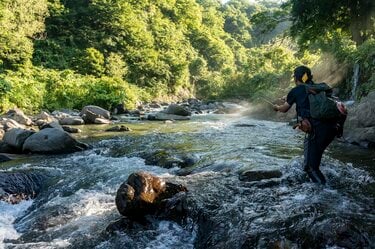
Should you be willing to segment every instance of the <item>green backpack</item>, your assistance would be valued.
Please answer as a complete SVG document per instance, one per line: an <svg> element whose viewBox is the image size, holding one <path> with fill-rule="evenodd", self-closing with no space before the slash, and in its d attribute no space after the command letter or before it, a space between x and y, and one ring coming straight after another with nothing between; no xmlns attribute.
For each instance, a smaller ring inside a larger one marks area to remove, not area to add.
<svg viewBox="0 0 375 249"><path fill-rule="evenodd" d="M308 93L308 97L310 106L310 114L312 118L317 119L325 120L330 119L336 119L340 117L341 113L337 106L337 102L327 95L327 91L333 90L325 83L320 83L316 84L306 84L306 92Z"/></svg>

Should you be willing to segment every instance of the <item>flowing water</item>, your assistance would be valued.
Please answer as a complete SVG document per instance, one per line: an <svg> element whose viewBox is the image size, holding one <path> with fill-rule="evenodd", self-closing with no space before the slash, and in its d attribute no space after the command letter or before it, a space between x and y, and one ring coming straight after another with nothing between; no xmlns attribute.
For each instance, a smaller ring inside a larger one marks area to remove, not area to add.
<svg viewBox="0 0 375 249"><path fill-rule="evenodd" d="M12 206L0 201L0 248L151 248L355 248L375 248L375 196L374 171L375 161L373 152L347 145L336 143L329 148L323 159L321 168L328 180L327 186L321 187L309 182L301 168L303 134L298 133L285 123L261 121L238 115L204 115L194 117L189 121L167 124L160 122L137 122L129 124L133 131L121 135L100 132L104 126L85 126L84 138L94 147L86 151L67 155L38 157L4 164L0 170L7 171L29 170L48 176L46 185L36 199ZM123 230L109 234L105 232L107 226L120 218L114 200L117 189L131 173L140 170L151 172L167 180L187 185L193 215L184 223L162 220L155 220L143 228ZM194 167L189 169L191 174L182 176L180 168L167 169L145 164L144 160L138 156L140 152L154 151L163 148L171 153L192 155L199 160ZM239 181L239 172L249 169L280 169L283 174L282 178L254 183Z"/></svg>
<svg viewBox="0 0 375 249"><path fill-rule="evenodd" d="M355 63L354 66L353 70L352 87L350 100L356 100L356 92L358 85L359 80L359 76L360 68L359 63Z"/></svg>

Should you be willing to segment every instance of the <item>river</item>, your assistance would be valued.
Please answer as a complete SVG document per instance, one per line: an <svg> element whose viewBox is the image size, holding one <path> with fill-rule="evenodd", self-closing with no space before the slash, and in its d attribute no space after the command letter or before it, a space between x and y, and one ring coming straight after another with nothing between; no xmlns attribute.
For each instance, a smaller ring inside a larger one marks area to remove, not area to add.
<svg viewBox="0 0 375 249"><path fill-rule="evenodd" d="M257 120L240 114L226 115L194 115L191 120L172 123L138 121L126 124L133 131L119 134L102 132L104 126L85 126L79 138L91 144L93 148L83 152L56 156L40 156L17 160L1 165L1 171L16 171L25 170L47 175L45 186L37 198L13 206L0 201L0 248L135 248L229 248L375 248L375 165L374 152L336 142L330 146L324 156L321 168L329 183L324 188L309 182L301 168L303 134L295 131L285 123ZM120 218L115 205L116 191L132 172L146 170L166 180L184 184L188 189L191 202L200 217L193 217L183 224L165 220L155 220L144 229L124 230L109 234L105 232L107 226ZM139 153L153 151L163 149L170 153L192 155L198 162L189 170L190 174L182 174L178 167L168 169L145 164L145 160L139 157ZM250 169L279 169L283 174L282 178L256 183L239 181L239 173Z"/></svg>

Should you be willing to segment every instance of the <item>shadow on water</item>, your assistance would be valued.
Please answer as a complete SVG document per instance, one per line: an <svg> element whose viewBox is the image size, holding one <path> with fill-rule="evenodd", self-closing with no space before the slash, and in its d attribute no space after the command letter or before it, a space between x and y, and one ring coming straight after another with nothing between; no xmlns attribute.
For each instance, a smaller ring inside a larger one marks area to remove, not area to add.
<svg viewBox="0 0 375 249"><path fill-rule="evenodd" d="M0 224L0 246L9 248L183 248L375 248L374 182L373 159L368 151L357 151L350 147L337 143L333 145L323 159L322 171L328 179L328 185L323 187L310 183L301 168L302 136L283 123L254 120L233 115L195 116L192 121L170 124L145 122L129 124L134 131L118 135L102 133L103 128L99 126L88 127L87 135L97 134L88 140L94 149L65 156L47 157L11 165L3 169L11 171L27 168L36 172L47 172L50 177L48 185L32 203L22 208L5 222ZM165 179L186 185L189 191L187 201L190 219L183 225L170 221L155 221L142 229L126 230L109 235L105 233L106 227L120 217L115 207L114 198L118 187L131 173L140 170L148 171ZM164 168L146 164L139 154L153 152L162 149L173 155L194 155L198 160L181 176L176 175L182 170L176 167ZM279 169L283 174L281 178L251 182L239 181L239 172L249 169ZM1 232L13 226L11 236ZM0 205L0 210L8 213L9 209ZM11 225L16 216L15 225Z"/></svg>

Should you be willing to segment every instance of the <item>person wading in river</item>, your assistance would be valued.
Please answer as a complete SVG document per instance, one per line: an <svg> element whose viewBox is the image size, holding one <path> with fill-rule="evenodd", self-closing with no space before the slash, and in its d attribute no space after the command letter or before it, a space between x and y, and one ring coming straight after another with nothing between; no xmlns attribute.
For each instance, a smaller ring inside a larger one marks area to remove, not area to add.
<svg viewBox="0 0 375 249"><path fill-rule="evenodd" d="M296 86L287 94L286 102L282 105L274 105L273 107L275 111L283 112L287 112L295 102L298 116L302 121L294 127L302 130L308 134L305 138L304 145L304 169L312 181L316 183L325 184L326 180L319 168L324 151L333 140L335 136L340 135L337 127L337 120L321 120L312 118L310 114L310 106L306 84L313 84L311 70L304 66L299 66L294 71L293 75Z"/></svg>

